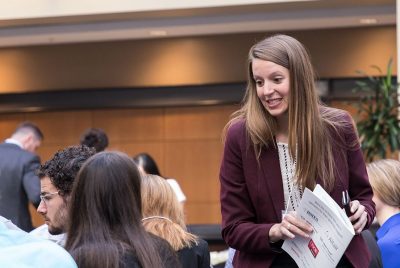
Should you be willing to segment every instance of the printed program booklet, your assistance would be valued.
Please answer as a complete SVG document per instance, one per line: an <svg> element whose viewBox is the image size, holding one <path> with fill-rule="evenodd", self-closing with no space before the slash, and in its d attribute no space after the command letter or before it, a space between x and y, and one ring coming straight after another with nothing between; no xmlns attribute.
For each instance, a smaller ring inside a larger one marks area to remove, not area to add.
<svg viewBox="0 0 400 268"><path fill-rule="evenodd" d="M313 227L313 231L309 238L305 238L297 236L293 239L287 239L283 244L282 249L286 251L295 261L300 268L305 267L322 267L326 268L331 267L336 267L353 237L355 234L354 229L346 214L321 186L317 185L313 192L306 188L299 206L297 210L297 216L310 223Z"/></svg>

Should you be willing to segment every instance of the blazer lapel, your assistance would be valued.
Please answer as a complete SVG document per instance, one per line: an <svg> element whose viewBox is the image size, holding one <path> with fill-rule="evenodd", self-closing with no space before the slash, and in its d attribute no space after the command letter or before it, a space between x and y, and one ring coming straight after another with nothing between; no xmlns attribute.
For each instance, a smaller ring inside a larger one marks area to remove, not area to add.
<svg viewBox="0 0 400 268"><path fill-rule="evenodd" d="M261 169L263 173L263 177L266 181L267 186L270 194L272 207L273 207L276 215L277 220L280 221L282 216L282 211L284 208L284 199L282 178L279 161L279 157L276 145L270 143L267 149L263 149L260 157L260 161Z"/></svg>

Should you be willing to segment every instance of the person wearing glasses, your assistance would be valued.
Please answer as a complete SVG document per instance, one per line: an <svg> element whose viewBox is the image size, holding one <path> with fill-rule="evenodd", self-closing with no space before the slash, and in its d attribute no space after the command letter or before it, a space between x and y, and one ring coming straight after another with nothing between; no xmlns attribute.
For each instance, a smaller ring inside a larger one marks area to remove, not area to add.
<svg viewBox="0 0 400 268"><path fill-rule="evenodd" d="M65 240L66 224L68 219L67 206L70 199L70 195L75 178L83 163L89 158L96 153L95 149L84 146L71 146L57 152L53 157L40 167L38 171L38 175L40 179L41 193L40 195L41 201L37 210L44 218L45 224L37 228L30 233L55 242L63 247Z"/></svg>
<svg viewBox="0 0 400 268"><path fill-rule="evenodd" d="M130 157L120 152L100 152L84 163L78 174L71 193L68 211L69 218L67 239L65 248L72 256L79 267L90 268L125 268L129 267L154 268L180 268L181 266L171 246L164 240L147 232L142 224L141 189L141 180L139 170Z"/></svg>

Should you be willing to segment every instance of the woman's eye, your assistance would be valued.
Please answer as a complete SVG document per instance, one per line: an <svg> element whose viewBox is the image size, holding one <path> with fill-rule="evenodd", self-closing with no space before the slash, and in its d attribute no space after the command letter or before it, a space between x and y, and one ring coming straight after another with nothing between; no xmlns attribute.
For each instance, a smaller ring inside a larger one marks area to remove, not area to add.
<svg viewBox="0 0 400 268"><path fill-rule="evenodd" d="M263 86L263 81L261 80L255 80L256 85L259 87Z"/></svg>
<svg viewBox="0 0 400 268"><path fill-rule="evenodd" d="M273 79L275 83L281 83L283 79L282 77L276 77Z"/></svg>

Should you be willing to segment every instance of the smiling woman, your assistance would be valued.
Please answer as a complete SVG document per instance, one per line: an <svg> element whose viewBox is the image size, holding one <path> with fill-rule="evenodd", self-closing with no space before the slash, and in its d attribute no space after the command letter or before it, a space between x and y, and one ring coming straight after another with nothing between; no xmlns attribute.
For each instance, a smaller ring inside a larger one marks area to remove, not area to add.
<svg viewBox="0 0 400 268"><path fill-rule="evenodd" d="M289 70L284 67L277 64L273 62L255 59L252 65L252 70L256 86L257 94L261 102L267 111L278 120L283 117L287 117L289 89Z"/></svg>
<svg viewBox="0 0 400 268"><path fill-rule="evenodd" d="M352 201L351 209L354 215L349 218L357 235L370 225L376 213L372 199L372 191L368 181L365 166L352 119L346 112L320 105L314 79L314 73L308 53L300 42L288 35L275 35L260 41L250 49L248 63L248 84L242 108L233 114L233 119L226 125L224 154L220 171L221 191L222 235L227 244L236 250L233 262L234 267L298 267L290 256L282 251L280 247L284 240L299 236L309 239L312 235L312 226L296 216L295 212L299 204L305 187L313 189L317 183L322 185L340 206L341 191L348 190ZM355 236L337 267L368 267L370 257L362 236Z"/></svg>

